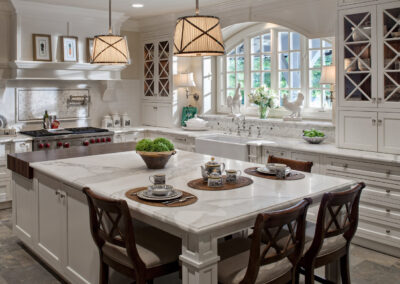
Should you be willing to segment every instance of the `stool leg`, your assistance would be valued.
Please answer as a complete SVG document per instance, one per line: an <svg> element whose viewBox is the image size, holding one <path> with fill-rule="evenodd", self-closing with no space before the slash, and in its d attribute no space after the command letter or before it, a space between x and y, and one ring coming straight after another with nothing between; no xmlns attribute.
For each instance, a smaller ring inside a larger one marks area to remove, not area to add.
<svg viewBox="0 0 400 284"><path fill-rule="evenodd" d="M101 261L100 268L100 283L103 284L108 284L109 274L109 269L108 265Z"/></svg>
<svg viewBox="0 0 400 284"><path fill-rule="evenodd" d="M299 284L300 274L300 270L298 266L297 266L295 270L294 281L295 284Z"/></svg>
<svg viewBox="0 0 400 284"><path fill-rule="evenodd" d="M309 266L311 267L305 267L305 284L314 284L314 266Z"/></svg>
<svg viewBox="0 0 400 284"><path fill-rule="evenodd" d="M342 282L344 284L349 284L351 283L349 267L349 255L348 253L340 258L340 267Z"/></svg>

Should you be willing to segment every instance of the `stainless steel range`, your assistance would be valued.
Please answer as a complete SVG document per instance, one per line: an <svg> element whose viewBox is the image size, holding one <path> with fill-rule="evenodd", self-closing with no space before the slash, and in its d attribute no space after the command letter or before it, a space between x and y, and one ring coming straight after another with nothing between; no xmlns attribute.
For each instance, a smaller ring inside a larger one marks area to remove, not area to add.
<svg viewBox="0 0 400 284"><path fill-rule="evenodd" d="M45 129L33 131L24 131L20 133L33 137L33 151L67 148L78 146L90 146L91 144L108 143L112 143L114 133L109 130L91 127L80 127L82 128L51 129Z"/></svg>

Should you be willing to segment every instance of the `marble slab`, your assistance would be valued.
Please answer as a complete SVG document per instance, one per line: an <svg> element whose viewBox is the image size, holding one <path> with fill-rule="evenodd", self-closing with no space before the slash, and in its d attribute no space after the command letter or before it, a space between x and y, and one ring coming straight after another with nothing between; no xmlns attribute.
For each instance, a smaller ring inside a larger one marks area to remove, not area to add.
<svg viewBox="0 0 400 284"><path fill-rule="evenodd" d="M296 181L276 181L253 177L254 183L250 186L228 191L214 192L200 191L188 187L187 182L200 176L200 165L210 160L210 156L182 151L173 156L165 169L161 170L148 170L139 156L134 151L128 152L33 163L30 165L35 171L39 171L78 189L88 186L100 195L127 200L128 204L134 213L136 211L188 232L199 234L213 230L231 223L248 220L266 209L270 210L288 206L306 197L320 196L321 193L348 187L355 182L349 180L315 174L307 174L304 179ZM167 183L196 195L200 199L194 204L189 206L176 208L163 208L144 205L125 198L124 194L127 190L149 184L148 177L157 173L165 173L167 177ZM255 164L233 160L218 158L218 160L225 163L228 168L243 170Z"/></svg>

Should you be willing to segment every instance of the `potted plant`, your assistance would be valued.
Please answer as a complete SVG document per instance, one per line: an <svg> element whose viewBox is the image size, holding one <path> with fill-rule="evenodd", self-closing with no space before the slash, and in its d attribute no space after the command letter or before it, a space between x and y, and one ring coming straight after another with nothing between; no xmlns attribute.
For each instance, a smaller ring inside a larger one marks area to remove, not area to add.
<svg viewBox="0 0 400 284"><path fill-rule="evenodd" d="M249 100L250 102L259 106L260 118L263 119L267 118L270 109L278 107L278 102L277 104L278 99L271 89L267 88L264 84L256 89L254 93L249 94Z"/></svg>
<svg viewBox="0 0 400 284"><path fill-rule="evenodd" d="M150 139L143 139L138 142L136 146L136 151L142 158L146 164L149 169L160 169L164 168L167 163L172 155L176 154L174 146L168 139L164 138L157 138L153 141Z"/></svg>

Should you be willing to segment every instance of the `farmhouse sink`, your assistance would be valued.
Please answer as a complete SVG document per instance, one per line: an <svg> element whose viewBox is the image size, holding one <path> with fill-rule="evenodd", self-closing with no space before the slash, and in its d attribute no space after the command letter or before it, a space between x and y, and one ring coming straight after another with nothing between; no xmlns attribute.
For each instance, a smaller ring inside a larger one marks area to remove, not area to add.
<svg viewBox="0 0 400 284"><path fill-rule="evenodd" d="M243 137L223 135L212 135L196 138L195 143L197 153L206 154L216 156L244 161L249 161L248 143L251 142L261 141L264 143L268 142L275 143L271 141L267 141L248 137Z"/></svg>

